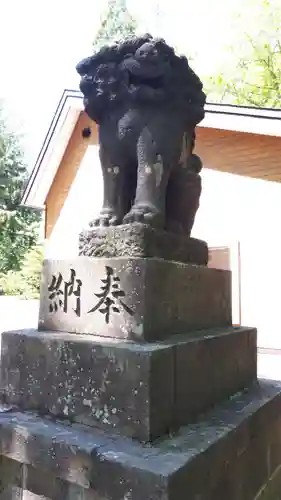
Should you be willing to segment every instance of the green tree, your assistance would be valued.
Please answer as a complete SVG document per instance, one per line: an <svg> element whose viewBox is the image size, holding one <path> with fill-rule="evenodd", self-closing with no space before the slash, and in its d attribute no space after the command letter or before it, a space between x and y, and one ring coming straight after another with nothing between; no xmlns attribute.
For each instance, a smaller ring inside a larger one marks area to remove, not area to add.
<svg viewBox="0 0 281 500"><path fill-rule="evenodd" d="M4 113L2 106L0 109L0 273L6 272L10 270L18 270L26 253L37 242L40 217L39 213L31 209L20 206L21 196L28 176L20 143L19 137L8 130Z"/></svg>
<svg viewBox="0 0 281 500"><path fill-rule="evenodd" d="M230 70L223 70L205 82L205 87L209 101L261 107L271 107L273 108L281 106L281 9L280 4L272 2L272 0L264 0L255 4L258 11L255 22L258 22L259 29L253 34L246 34L240 44L231 48L231 57L233 64L229 64Z"/></svg>
<svg viewBox="0 0 281 500"><path fill-rule="evenodd" d="M101 25L95 38L93 44L94 50L99 50L103 46L107 44L113 43L136 33L137 25L135 20L127 9L126 0L109 0L107 10L101 21Z"/></svg>
<svg viewBox="0 0 281 500"><path fill-rule="evenodd" d="M5 295L10 295L14 296L17 295L25 299L38 299L40 295L40 289L41 275L44 255L43 248L37 245L30 249L24 257L21 269L18 271L9 270L6 274L0 275L0 290L2 290Z"/></svg>

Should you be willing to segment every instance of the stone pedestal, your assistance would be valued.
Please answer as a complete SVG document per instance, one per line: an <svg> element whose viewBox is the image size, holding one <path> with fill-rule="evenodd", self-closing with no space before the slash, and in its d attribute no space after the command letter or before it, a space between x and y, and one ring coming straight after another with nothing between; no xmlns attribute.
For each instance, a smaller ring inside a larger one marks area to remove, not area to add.
<svg viewBox="0 0 281 500"><path fill-rule="evenodd" d="M7 499L27 492L35 500L37 494L45 499L128 500L150 499L233 500L253 500L273 480L281 462L280 446L277 429L280 424L281 404L281 385L271 383L258 383L256 375L256 332L254 328L233 327L231 323L231 277L229 272L160 258L161 244L155 256L149 255L148 246L142 255L113 256L112 252L101 257L82 256L68 261L48 261L44 262L40 307L39 329L2 333L0 441L0 479ZM126 238L120 243L115 240L125 229L100 230L102 242L107 230L115 250L125 245ZM150 229L135 227L146 242ZM159 233L152 233L152 241L158 241Z"/></svg>
<svg viewBox="0 0 281 500"><path fill-rule="evenodd" d="M25 410L35 410L43 414L47 414L122 434L147 443L195 420L200 413L223 399L245 388L256 379L256 329L228 328L201 332L195 336L179 335L160 343L136 343L91 336L35 331L10 332L2 334L2 346L3 360L1 365L2 395L5 402Z"/></svg>
<svg viewBox="0 0 281 500"><path fill-rule="evenodd" d="M106 257L151 258L156 257L168 260L206 266L208 262L208 247L206 242L193 238L178 234L174 234L163 230L155 229L148 225L137 223L127 225L98 228L93 228L84 231L80 234L79 245L79 254L84 256L99 257Z"/></svg>
<svg viewBox="0 0 281 500"><path fill-rule="evenodd" d="M230 272L159 259L121 258L101 258L79 257L72 260L57 261L53 260L44 262L41 295L39 329L101 335L106 337L127 339L139 341L151 341L162 340L174 334L186 333L205 328L227 327L231 325L231 279Z"/></svg>

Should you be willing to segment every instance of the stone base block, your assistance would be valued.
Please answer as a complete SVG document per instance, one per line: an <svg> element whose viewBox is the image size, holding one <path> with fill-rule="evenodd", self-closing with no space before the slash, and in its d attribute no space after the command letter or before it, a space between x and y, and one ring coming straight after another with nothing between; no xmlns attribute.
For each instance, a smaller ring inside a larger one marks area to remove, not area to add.
<svg viewBox="0 0 281 500"><path fill-rule="evenodd" d="M138 500L148 499L161 500L234 500L279 499L278 483L281 460L281 384L267 381L255 386L203 416L200 422L181 429L175 436L163 439L151 446L142 445L133 441L85 427L41 418L35 415L17 412L0 413L0 453L5 459L0 462L0 475L4 486L10 481L19 482L23 471L24 482L19 483L21 487L47 498L69 500L76 499L119 500L123 499ZM15 480L9 470L14 471ZM269 496L275 491L277 496Z"/></svg>
<svg viewBox="0 0 281 500"><path fill-rule="evenodd" d="M42 414L49 414L112 430L143 441L148 441L168 432L173 420L174 402L174 361L172 348L168 345L126 343L103 338L50 332L23 331L2 334L2 359L1 368L2 394L6 402L24 409L36 409Z"/></svg>
<svg viewBox="0 0 281 500"><path fill-rule="evenodd" d="M248 386L257 378L257 330L252 328L236 328L223 329L220 333L215 330L201 333L201 338L197 336L189 339L180 336L176 338L174 343L175 353L175 362L174 366L175 372L175 412L178 426L186 424L196 420L201 412L229 397Z"/></svg>
<svg viewBox="0 0 281 500"><path fill-rule="evenodd" d="M207 265L208 261L208 245L203 241L193 238L168 232L163 230L155 229L148 225L136 223L113 227L100 227L84 231L80 234L79 245L79 254L85 256L113 258L111 257L148 258L152 258L156 257L168 260L201 265Z"/></svg>
<svg viewBox="0 0 281 500"><path fill-rule="evenodd" d="M39 329L91 334L112 337L131 339L137 341L157 341L175 334L179 334L201 329L231 326L231 272L156 259L102 258L79 257L72 260L49 260L44 263L41 293Z"/></svg>
<svg viewBox="0 0 281 500"><path fill-rule="evenodd" d="M0 496L1 500L98 500L94 490L82 487L69 480L65 480L58 477L44 469L42 470L27 463L22 463L2 455L0 458Z"/></svg>
<svg viewBox="0 0 281 500"><path fill-rule="evenodd" d="M231 328L227 330L201 332L196 337L176 336L166 342L141 344L94 337L60 333L29 331L2 333L1 384L2 401L25 410L36 410L43 414L48 414L116 432L145 442L153 440L197 419L199 413L248 386L256 379L256 329Z"/></svg>

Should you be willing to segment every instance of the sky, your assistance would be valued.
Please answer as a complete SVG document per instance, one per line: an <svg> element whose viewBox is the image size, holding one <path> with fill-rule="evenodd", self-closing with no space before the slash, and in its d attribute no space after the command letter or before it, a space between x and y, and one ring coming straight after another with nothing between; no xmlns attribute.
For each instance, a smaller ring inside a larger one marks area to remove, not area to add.
<svg viewBox="0 0 281 500"><path fill-rule="evenodd" d="M100 22L100 18L107 5L106 0L84 0L80 4L71 0L1 0L1 15L0 36L1 58L0 81L0 99L4 99L6 110L13 128L23 134L23 142L29 169L32 168L63 90L78 88L79 80L74 68L78 61L91 53L91 45ZM127 0L128 8L139 24L140 31L163 36L167 42L177 47L178 51L192 55L194 60L194 68L200 76L214 73L226 59L227 55L226 47L233 42L235 34L233 15L239 10L242 0L172 0Z"/></svg>

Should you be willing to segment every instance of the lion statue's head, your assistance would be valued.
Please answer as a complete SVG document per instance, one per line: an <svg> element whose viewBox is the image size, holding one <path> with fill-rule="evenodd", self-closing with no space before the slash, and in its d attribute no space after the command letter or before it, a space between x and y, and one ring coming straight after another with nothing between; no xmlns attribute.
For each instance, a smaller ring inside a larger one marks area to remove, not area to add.
<svg viewBox="0 0 281 500"><path fill-rule="evenodd" d="M163 39L154 38L150 35L145 35L141 37L132 37L111 46L106 46L93 55L81 61L76 68L81 77L80 88L84 96L85 109L89 116L99 124L102 120L103 116L117 106L124 105L134 105L147 104L154 106L167 104L179 113L185 117L187 126L195 127L204 117L204 106L206 97L202 89L202 84L200 80L190 67L186 57L176 55L173 48L169 47Z"/></svg>

